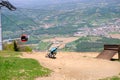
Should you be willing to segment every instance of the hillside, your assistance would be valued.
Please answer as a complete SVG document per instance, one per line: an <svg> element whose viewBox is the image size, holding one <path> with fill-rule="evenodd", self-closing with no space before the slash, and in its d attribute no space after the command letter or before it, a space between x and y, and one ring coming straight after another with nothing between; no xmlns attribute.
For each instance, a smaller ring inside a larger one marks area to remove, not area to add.
<svg viewBox="0 0 120 80"><path fill-rule="evenodd" d="M88 36L86 37L81 37L77 40L67 44L66 45L64 49L65 50L79 52L101 52L103 50L104 46L104 44L120 44L120 39L114 38L99 37L92 36Z"/></svg>
<svg viewBox="0 0 120 80"><path fill-rule="evenodd" d="M77 0L73 0L72 2L67 1L65 2L55 3L53 6L53 3L45 5L41 6L43 7L37 7L39 6L32 8L22 8L18 7L16 11L12 12L9 11L5 9L3 9L2 16L3 34L4 35L3 38L6 39L10 38L19 37L22 33L22 32L33 36L44 35L48 34L51 35L55 34L58 35L74 35L74 33L78 31L79 28L88 27L92 28L102 26L100 25L108 26L109 24L113 24L120 19L120 1L118 0L110 0L112 1L104 0L95 0L91 1L87 0L82 1Z"/></svg>

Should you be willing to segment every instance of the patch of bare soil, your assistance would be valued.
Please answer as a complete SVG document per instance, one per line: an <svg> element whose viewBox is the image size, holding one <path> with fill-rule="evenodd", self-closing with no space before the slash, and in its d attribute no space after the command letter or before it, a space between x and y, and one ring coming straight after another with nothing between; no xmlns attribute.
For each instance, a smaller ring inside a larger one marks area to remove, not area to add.
<svg viewBox="0 0 120 80"><path fill-rule="evenodd" d="M51 49L52 47L61 46L59 47L60 49L65 47L66 44L74 41L80 38L78 37L65 37L67 38L63 37L56 37L54 38L42 40L45 42L52 42L54 44L51 45Z"/></svg>
<svg viewBox="0 0 120 80"><path fill-rule="evenodd" d="M115 38L120 39L120 34L111 34L110 36L113 38Z"/></svg>
<svg viewBox="0 0 120 80"><path fill-rule="evenodd" d="M97 53L84 53L68 52L58 52L57 56L56 54L56 59L52 59L48 58L45 57L46 53L47 52L34 52L32 53L28 53L30 54L24 53L23 54L22 58L31 58L35 59L39 61L41 65L50 69L53 70L53 71L50 76L46 77L41 77L34 79L37 80L97 80L103 78L110 77L116 75L118 75L120 72L120 62L115 61L111 61L99 59L94 58L99 54ZM116 54L115 59L117 56Z"/></svg>

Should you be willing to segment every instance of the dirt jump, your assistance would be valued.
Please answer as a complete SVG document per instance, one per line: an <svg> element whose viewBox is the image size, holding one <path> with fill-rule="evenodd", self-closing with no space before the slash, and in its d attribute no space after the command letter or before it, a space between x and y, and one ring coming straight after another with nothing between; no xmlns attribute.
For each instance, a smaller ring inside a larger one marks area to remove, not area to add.
<svg viewBox="0 0 120 80"><path fill-rule="evenodd" d="M103 50L100 55L97 56L97 58L106 59L107 60L111 60L113 56L117 53L117 51L109 50Z"/></svg>
<svg viewBox="0 0 120 80"><path fill-rule="evenodd" d="M118 53L118 58L120 61L120 45L114 45L116 44L112 45L114 44L110 45L112 44L106 44L108 45L104 45L104 50L96 57L99 58L109 60L111 60L114 55Z"/></svg>
<svg viewBox="0 0 120 80"><path fill-rule="evenodd" d="M116 61L112 61L100 59L98 59L95 57L99 54L97 53L85 53L69 52L58 52L56 56L56 59L52 59L48 58L45 57L46 52L34 52L30 53L23 53L22 57L25 58L32 58L38 60L41 65L50 69L53 71L50 76L46 77L39 77L34 80L95 80L102 79L104 78L118 75L120 72L120 62ZM117 56L116 54L114 58L118 57Z"/></svg>

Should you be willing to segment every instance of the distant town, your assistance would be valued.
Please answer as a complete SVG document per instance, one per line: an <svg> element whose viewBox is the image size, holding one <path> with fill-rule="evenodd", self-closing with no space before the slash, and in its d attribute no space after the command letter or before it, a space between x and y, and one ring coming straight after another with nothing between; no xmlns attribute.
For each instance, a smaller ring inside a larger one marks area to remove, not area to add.
<svg viewBox="0 0 120 80"><path fill-rule="evenodd" d="M103 24L100 26L95 28L94 26L94 28L88 27L79 28L77 32L73 34L75 35L73 36L85 36L90 35L97 36L101 36L110 37L109 34L112 33L118 33L116 34L120 33L120 19L117 19L114 23L104 24Z"/></svg>

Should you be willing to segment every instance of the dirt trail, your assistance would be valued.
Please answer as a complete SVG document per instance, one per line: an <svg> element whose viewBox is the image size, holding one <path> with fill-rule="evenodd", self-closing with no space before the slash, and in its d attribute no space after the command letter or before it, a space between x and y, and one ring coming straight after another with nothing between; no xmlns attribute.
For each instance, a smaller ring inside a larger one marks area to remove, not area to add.
<svg viewBox="0 0 120 80"><path fill-rule="evenodd" d="M103 78L110 77L116 75L118 75L120 72L120 62L114 61L110 61L99 59L94 58L99 54L95 53L83 53L67 52L57 52L59 53L55 56L57 57L56 59L52 59L46 58L45 57L46 52L35 52L31 54L23 53L23 56L21 57L28 58L32 58L37 60L44 66L54 71L49 77L36 78L36 80L97 80Z"/></svg>

